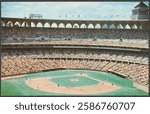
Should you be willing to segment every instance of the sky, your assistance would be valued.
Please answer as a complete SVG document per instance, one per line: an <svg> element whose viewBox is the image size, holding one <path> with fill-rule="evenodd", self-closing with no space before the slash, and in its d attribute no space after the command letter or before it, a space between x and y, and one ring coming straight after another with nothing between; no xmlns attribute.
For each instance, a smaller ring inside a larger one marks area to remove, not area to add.
<svg viewBox="0 0 150 114"><path fill-rule="evenodd" d="M44 19L55 19L74 20L129 20L131 17L132 11L134 8L139 2L1 2L1 16L4 17L9 17L22 18L26 17L29 18L29 14L40 14L42 15ZM147 4L148 6L148 2L144 2Z"/></svg>

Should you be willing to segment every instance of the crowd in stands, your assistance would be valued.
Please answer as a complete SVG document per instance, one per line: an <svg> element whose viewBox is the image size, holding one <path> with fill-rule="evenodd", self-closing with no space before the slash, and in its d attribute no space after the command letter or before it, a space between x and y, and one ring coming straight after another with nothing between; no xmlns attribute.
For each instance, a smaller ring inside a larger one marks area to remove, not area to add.
<svg viewBox="0 0 150 114"><path fill-rule="evenodd" d="M4 58L3 59L2 72L2 76L12 75L25 74L23 73L37 72L43 70L64 68L69 69L73 68L78 69L91 69L103 71L111 71L122 75L131 80L139 83L148 86L148 65L144 65L131 63L123 63L108 61L100 61L102 60L97 61L83 60L74 60L60 59L56 60L52 59L40 59L24 58L16 57L18 58L12 57L10 58L12 59Z"/></svg>
<svg viewBox="0 0 150 114"><path fill-rule="evenodd" d="M33 50L8 50L2 52L2 61L1 70L2 76L6 76L22 74L26 73L37 72L44 70L61 68L65 68L70 69L68 68L83 69L92 69L102 71L109 71L117 73L122 75L131 80L139 83L148 86L148 57L147 53L121 51L97 50L97 51L85 49L86 50L80 49L45 49L41 50L37 48ZM117 30L109 29L89 29L67 28L43 28L13 27L2 27L1 35L1 39L3 44L15 43L19 44L21 43L34 44L38 44L40 43L45 44L62 45L60 44L71 45L82 45L91 46L91 45L108 46L129 47L148 48L148 37L149 39L148 31L142 30L125 30L121 29Z"/></svg>
<svg viewBox="0 0 150 114"><path fill-rule="evenodd" d="M14 27L3 27L2 30L2 34L1 36L3 40L7 40L13 38L13 37L19 40L23 40L29 38L35 40L39 38L39 37L48 38L78 38L76 39L92 38L96 37L98 39L148 39L149 37L148 32L147 30L143 30L127 29L126 30L122 29L89 29L67 28L37 28L19 27L20 28Z"/></svg>
<svg viewBox="0 0 150 114"><path fill-rule="evenodd" d="M35 43L54 44L62 44L86 45L93 45L112 46L131 47L137 47L144 48L148 48L148 31L142 30L124 30L102 29L79 29L59 28L32 28L22 27L18 28L14 27L3 27L2 30L1 39L2 43L30 43L37 44Z"/></svg>
<svg viewBox="0 0 150 114"><path fill-rule="evenodd" d="M139 83L144 85L148 85L148 56L134 53L135 54L129 53L124 53L123 55L123 52L119 54L118 52L101 51L93 52L95 51L69 50L41 50L42 51L36 50L32 51L8 51L2 54L2 76L6 76L13 75L28 73L33 72L38 72L42 70L44 70L62 68L71 69L69 68L86 69L93 69L101 71L111 71L122 75L131 80Z"/></svg>
<svg viewBox="0 0 150 114"><path fill-rule="evenodd" d="M10 51L4 52L2 53L2 57L8 56L7 57L15 56L19 56L24 57L24 56L28 58L41 58L45 59L50 58L72 58L93 59L109 60L114 61L120 61L136 63L143 64L148 64L148 55L146 55L141 53L125 52L122 51L122 52L106 50L101 50L97 51L95 50L73 49L74 50L68 49L53 49L49 50L30 50L26 51L24 50Z"/></svg>

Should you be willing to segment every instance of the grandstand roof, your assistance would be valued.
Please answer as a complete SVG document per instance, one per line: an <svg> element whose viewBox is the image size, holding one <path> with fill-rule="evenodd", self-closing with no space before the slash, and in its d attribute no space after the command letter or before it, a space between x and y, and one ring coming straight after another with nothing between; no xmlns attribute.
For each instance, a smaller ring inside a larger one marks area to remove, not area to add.
<svg viewBox="0 0 150 114"><path fill-rule="evenodd" d="M148 6L142 2L141 2L136 6L134 7L136 8L148 8Z"/></svg>

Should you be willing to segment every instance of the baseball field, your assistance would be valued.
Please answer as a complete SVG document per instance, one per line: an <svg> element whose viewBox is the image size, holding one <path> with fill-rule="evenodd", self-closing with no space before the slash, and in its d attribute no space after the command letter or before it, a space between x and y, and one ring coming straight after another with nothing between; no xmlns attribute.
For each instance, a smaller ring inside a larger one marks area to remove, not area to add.
<svg viewBox="0 0 150 114"><path fill-rule="evenodd" d="M4 96L148 96L148 93L134 87L133 86L133 82L124 78L123 78L111 73L102 72L85 70L55 70L57 71L53 71L34 73L28 74L16 77L4 78L2 78L1 83L1 95Z"/></svg>

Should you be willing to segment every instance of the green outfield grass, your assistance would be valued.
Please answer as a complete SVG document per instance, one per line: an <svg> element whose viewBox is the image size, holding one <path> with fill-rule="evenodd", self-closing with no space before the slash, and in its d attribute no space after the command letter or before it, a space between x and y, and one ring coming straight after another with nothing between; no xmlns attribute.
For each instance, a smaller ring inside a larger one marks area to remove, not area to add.
<svg viewBox="0 0 150 114"><path fill-rule="evenodd" d="M58 84L61 86L65 86L76 87L90 85L94 85L98 83L100 83L99 82L90 78L86 77L73 76L73 75L81 72L88 75L89 76L96 79L109 82L117 85L121 87L119 90L116 90L111 92L100 94L94 94L94 96L148 96L148 93L133 87L133 83L130 81L117 76L114 74L102 72L93 71L83 70L60 70L56 71L53 71L38 73L27 74L23 77L11 79L3 80L1 82L1 96L64 96L67 94L63 94L48 92L42 91L30 88L30 87L25 84L25 82L26 78L30 78L47 77L54 77L56 78L51 78L50 80L57 84ZM75 78L79 80L80 81L75 82L71 82L70 80ZM62 76L68 76L66 77L60 77ZM90 96L91 94L90 95L86 95L86 96ZM69 95L70 96L72 96L72 93L71 95ZM68 97L68 93L67 95Z"/></svg>

